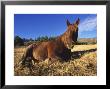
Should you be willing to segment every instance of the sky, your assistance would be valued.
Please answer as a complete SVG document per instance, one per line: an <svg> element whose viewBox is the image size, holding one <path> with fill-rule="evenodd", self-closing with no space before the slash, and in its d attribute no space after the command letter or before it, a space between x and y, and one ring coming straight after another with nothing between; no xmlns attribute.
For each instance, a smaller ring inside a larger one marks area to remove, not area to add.
<svg viewBox="0 0 110 89"><path fill-rule="evenodd" d="M78 18L80 19L80 23L78 27L79 28L78 37L79 38L96 38L97 36L97 14L15 14L14 17L14 36L20 36L22 38L27 38L27 39L31 38L35 39L35 38L43 36L47 36L49 37L54 36L54 37L58 36L62 34L66 31L67 27L66 20L67 22L67 18L71 24L75 22Z"/></svg>

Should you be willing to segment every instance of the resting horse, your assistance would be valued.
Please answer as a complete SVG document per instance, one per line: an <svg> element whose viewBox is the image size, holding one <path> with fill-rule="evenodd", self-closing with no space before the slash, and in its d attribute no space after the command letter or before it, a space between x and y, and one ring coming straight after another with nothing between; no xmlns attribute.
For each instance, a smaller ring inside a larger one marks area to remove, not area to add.
<svg viewBox="0 0 110 89"><path fill-rule="evenodd" d="M78 30L79 20L80 22L79 17L73 24L69 24L71 23L67 20L67 28L66 32L65 32L61 35L59 36L53 41L42 42L38 44L32 44L28 46L22 58L22 64L25 65L26 61L28 61L32 62L32 59L35 63L36 62L42 61L48 58L50 59L48 60L54 61L60 59L64 60L69 59L70 59L71 55L71 47L72 49L74 45L77 40L78 36Z"/></svg>

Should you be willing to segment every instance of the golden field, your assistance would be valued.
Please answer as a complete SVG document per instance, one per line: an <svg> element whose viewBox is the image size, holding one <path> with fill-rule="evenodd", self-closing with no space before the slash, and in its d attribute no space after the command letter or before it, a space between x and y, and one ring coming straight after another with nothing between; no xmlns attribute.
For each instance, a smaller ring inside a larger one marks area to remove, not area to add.
<svg viewBox="0 0 110 89"><path fill-rule="evenodd" d="M14 75L17 76L96 76L97 74L97 45L95 44L93 45L75 45L73 49L71 50L73 55L72 54L72 59L67 61L68 62L63 62L59 61L59 60L53 63L50 63L48 60L48 59L42 62L36 63L34 66L33 70L30 72L29 68L26 67L22 69L20 69L18 65L24 52L26 47L18 47L14 49Z"/></svg>

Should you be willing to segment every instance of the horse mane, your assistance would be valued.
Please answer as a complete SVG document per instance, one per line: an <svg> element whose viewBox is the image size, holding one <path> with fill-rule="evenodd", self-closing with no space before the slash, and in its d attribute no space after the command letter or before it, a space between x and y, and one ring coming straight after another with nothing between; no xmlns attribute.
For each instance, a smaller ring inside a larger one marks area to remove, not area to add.
<svg viewBox="0 0 110 89"><path fill-rule="evenodd" d="M65 32L59 36L57 36L56 41L63 43L65 46L66 48L67 46L67 42L66 38L67 34L68 31Z"/></svg>

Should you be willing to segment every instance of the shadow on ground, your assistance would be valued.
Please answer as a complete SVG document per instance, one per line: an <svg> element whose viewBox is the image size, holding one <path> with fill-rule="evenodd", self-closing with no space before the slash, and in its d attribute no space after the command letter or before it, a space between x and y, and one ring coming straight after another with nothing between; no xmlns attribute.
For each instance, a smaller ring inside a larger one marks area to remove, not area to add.
<svg viewBox="0 0 110 89"><path fill-rule="evenodd" d="M81 58L84 54L92 52L94 52L98 49L96 48L94 49L86 50L82 51L78 51L72 52L72 56L71 59L76 59Z"/></svg>

